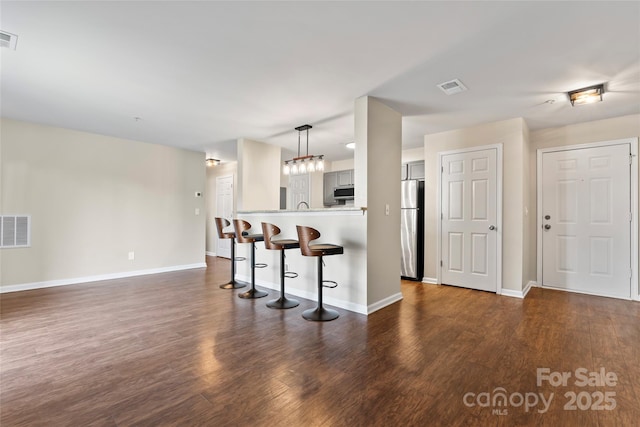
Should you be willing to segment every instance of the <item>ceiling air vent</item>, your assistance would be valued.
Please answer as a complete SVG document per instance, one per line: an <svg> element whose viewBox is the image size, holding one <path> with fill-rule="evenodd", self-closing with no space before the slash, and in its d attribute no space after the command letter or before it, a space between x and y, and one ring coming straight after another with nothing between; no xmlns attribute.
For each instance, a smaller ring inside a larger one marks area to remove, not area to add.
<svg viewBox="0 0 640 427"><path fill-rule="evenodd" d="M18 37L17 35L0 30L0 47L7 48L14 50L16 49L16 46Z"/></svg>
<svg viewBox="0 0 640 427"><path fill-rule="evenodd" d="M451 95L468 90L459 79L453 79L455 80L448 81L437 85L442 91L448 95Z"/></svg>

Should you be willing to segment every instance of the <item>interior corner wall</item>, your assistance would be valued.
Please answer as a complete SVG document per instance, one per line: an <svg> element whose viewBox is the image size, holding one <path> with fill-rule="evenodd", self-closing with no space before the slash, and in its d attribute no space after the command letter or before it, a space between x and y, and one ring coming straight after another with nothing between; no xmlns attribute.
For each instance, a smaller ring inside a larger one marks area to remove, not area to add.
<svg viewBox="0 0 640 427"><path fill-rule="evenodd" d="M204 197L196 197L195 192L204 193L205 179L204 153L6 119L2 119L0 128L2 185L0 192L2 214L31 214L32 228L31 248L2 249L0 285L37 285L43 282L66 281L94 276L123 274L129 272L204 264L205 240ZM134 252L135 260L128 260L128 252ZM201 215L195 215L195 209L200 209Z"/></svg>
<svg viewBox="0 0 640 427"><path fill-rule="evenodd" d="M237 206L238 211L263 210L279 210L279 194L281 175L281 148L270 144L243 138L238 140L237 149L237 168L238 174L236 190Z"/></svg>
<svg viewBox="0 0 640 427"><path fill-rule="evenodd" d="M424 137L425 149L425 198L426 202L425 215L425 278L437 278L437 255L437 222L440 215L437 208L438 163L440 152L496 144L503 144L503 196L502 237L503 241L502 258L502 288L522 292L523 268L523 236L524 224L523 217L525 197L523 191L524 180L523 173L524 151L523 130L524 122L522 117L429 135Z"/></svg>
<svg viewBox="0 0 640 427"><path fill-rule="evenodd" d="M206 187L205 191L206 199L206 249L207 253L215 253L217 248L218 236L214 218L217 216L217 207L216 178L223 176L233 176L234 199L233 206L233 211L236 212L236 202L235 191L237 183L237 162L230 162L211 167L206 168Z"/></svg>
<svg viewBox="0 0 640 427"><path fill-rule="evenodd" d="M355 172L355 206L367 208L367 234L366 238L367 258L367 304L372 305L390 297L397 296L400 292L400 261L401 257L400 240L400 183L402 118L400 114L372 97L362 97L355 100L355 138L356 146L354 158ZM384 209L389 205L389 213Z"/></svg>
<svg viewBox="0 0 640 427"><path fill-rule="evenodd" d="M535 224L532 228L532 223L535 223L536 216L535 203L531 204L531 190L535 191L535 168L531 170L531 156L536 156L533 152L530 140L530 132L527 124L523 120L523 145L524 143L522 164L523 176L522 189L524 209L523 216L523 262L522 281L523 289L531 282L536 282L536 241Z"/></svg>

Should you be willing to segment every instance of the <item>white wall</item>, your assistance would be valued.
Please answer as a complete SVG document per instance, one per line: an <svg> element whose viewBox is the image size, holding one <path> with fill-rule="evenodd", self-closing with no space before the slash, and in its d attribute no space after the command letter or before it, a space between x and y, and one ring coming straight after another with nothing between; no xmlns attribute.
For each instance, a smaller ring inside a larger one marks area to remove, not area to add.
<svg viewBox="0 0 640 427"><path fill-rule="evenodd" d="M523 278L524 264L524 224L525 196L523 190L525 183L523 167L525 156L524 152L525 146L524 138L527 131L523 119L518 118L425 136L425 167L426 171L425 190L426 209L425 224L425 278L437 278L437 222L440 215L437 209L438 152L494 144L503 144L503 232L502 287L520 292L531 278Z"/></svg>
<svg viewBox="0 0 640 427"><path fill-rule="evenodd" d="M236 189L236 205L238 210L279 210L279 193L281 174L281 147L243 138L238 140L237 149L237 167L238 175Z"/></svg>
<svg viewBox="0 0 640 427"><path fill-rule="evenodd" d="M412 149L407 149L402 151L402 163L424 160L425 152L424 147L419 147Z"/></svg>
<svg viewBox="0 0 640 427"><path fill-rule="evenodd" d="M1 170L2 176L0 202L2 214L30 214L32 218L32 247L19 249L2 249L0 284L4 286L67 280L86 277L199 264L204 262L205 238L205 209L204 197L195 198L195 191L204 192L205 177L204 154L174 148L6 119L2 119L0 132ZM128 261L129 251L135 251L135 260ZM200 209L201 215L195 216L195 208Z"/></svg>
<svg viewBox="0 0 640 427"><path fill-rule="evenodd" d="M367 259L367 295L368 305L400 293L400 262L401 258L400 237L400 200L399 183L401 175L401 154L402 118L400 114L372 97L356 98L354 111L355 119L355 206L367 208L367 232L366 237ZM389 206L389 214L385 212L385 206Z"/></svg>
<svg viewBox="0 0 640 427"><path fill-rule="evenodd" d="M216 217L217 208L216 185L216 178L222 176L226 176L230 175L234 177L234 198L233 211L236 212L236 203L235 190L237 182L237 162L230 162L206 168L206 187L205 191L206 195L206 251L210 253L215 253L217 248L218 236L214 218Z"/></svg>
<svg viewBox="0 0 640 427"><path fill-rule="evenodd" d="M336 160L331 162L329 171L338 171L354 169L355 167L354 162L354 158L348 158L350 159Z"/></svg>

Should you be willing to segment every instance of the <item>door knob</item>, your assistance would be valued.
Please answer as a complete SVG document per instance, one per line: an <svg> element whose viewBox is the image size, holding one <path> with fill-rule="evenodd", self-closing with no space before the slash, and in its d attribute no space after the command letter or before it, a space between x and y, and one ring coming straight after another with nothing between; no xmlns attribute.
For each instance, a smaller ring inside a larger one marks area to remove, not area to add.
<svg viewBox="0 0 640 427"><path fill-rule="evenodd" d="M489 225L489 230L493 231L494 230L497 228L493 225L491 225L490 227Z"/></svg>
<svg viewBox="0 0 640 427"><path fill-rule="evenodd" d="M551 216L550 218L550 215L545 215L545 217L543 217L547 220L550 220Z"/></svg>
<svg viewBox="0 0 640 427"><path fill-rule="evenodd" d="M551 227L551 225L547 224L545 226L544 224L544 229L547 230L549 230Z"/></svg>

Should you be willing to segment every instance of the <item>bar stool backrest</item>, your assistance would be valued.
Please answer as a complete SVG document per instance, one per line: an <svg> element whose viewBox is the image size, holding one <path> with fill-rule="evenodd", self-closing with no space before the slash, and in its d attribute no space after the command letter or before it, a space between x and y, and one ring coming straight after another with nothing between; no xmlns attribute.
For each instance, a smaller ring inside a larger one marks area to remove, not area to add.
<svg viewBox="0 0 640 427"><path fill-rule="evenodd" d="M216 217L215 216L215 221L218 234L218 237L222 239L229 238L234 238L236 234L232 231L227 232L223 231L223 229L229 226L230 222L224 218Z"/></svg>
<svg viewBox="0 0 640 427"><path fill-rule="evenodd" d="M317 256L321 255L312 251L309 247L310 242L317 239L321 236L320 232L315 229L311 227L296 225L300 246L302 255L307 256Z"/></svg>
<svg viewBox="0 0 640 427"><path fill-rule="evenodd" d="M249 222L239 219L235 219L233 220L235 231L237 243L251 243L255 242L255 238L248 238L243 235L243 231L249 230L251 228L251 224Z"/></svg>
<svg viewBox="0 0 640 427"><path fill-rule="evenodd" d="M283 249L278 245L272 243L271 238L281 233L280 228L273 224L262 222L262 228L264 237L264 241L266 249L277 250Z"/></svg>

